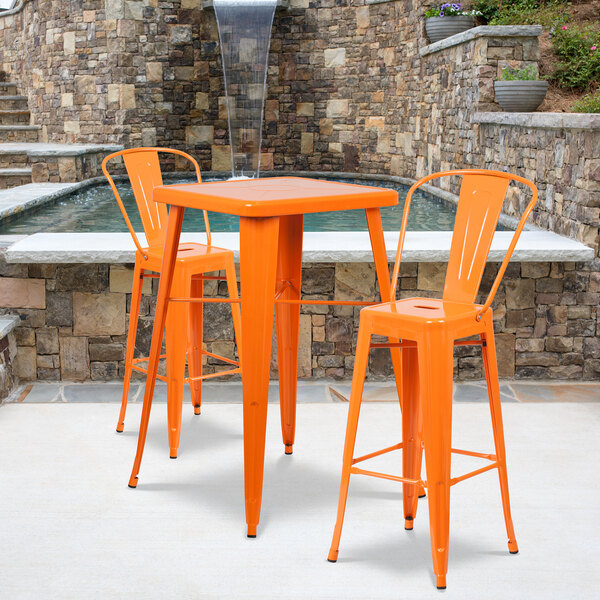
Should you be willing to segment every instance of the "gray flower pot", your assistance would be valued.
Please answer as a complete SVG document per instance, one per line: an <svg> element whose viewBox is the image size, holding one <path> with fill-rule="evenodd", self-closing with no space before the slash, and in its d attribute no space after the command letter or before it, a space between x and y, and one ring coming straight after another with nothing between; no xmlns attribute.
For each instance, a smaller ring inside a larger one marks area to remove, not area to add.
<svg viewBox="0 0 600 600"><path fill-rule="evenodd" d="M474 17L470 16L447 16L443 17L430 17L425 19L425 26L427 35L431 43L436 42L448 37L462 32L474 27Z"/></svg>
<svg viewBox="0 0 600 600"><path fill-rule="evenodd" d="M513 80L511 81L497 81L494 83L495 95L497 101L504 110L510 112L534 112L544 100L548 87L548 82L543 80Z"/></svg>

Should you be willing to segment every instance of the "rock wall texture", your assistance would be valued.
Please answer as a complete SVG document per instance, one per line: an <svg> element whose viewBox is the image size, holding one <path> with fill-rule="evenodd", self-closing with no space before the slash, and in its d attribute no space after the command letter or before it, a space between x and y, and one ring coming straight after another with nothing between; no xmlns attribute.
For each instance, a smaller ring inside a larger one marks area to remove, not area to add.
<svg viewBox="0 0 600 600"><path fill-rule="evenodd" d="M122 377L133 270L131 266L98 264L84 265L12 265L0 263L3 289L12 296L12 307L0 311L20 315L22 323L15 331L18 347L16 370L21 380L104 380ZM500 373L502 377L573 379L600 378L600 315L597 311L600 277L575 263L543 263L516 263L510 265L493 305ZM300 326L299 376L346 378L351 376L358 328L358 307L313 305L302 307ZM374 267L369 264L324 263L304 265L302 294L310 299L371 300L378 296ZM435 263L404 264L401 273L399 296L439 296L444 284L444 265ZM236 354L230 311L226 305L206 304L204 338L207 351L233 358ZM142 299L136 346L136 356L146 355L149 347L156 295L148 279ZM460 346L455 352L455 376L460 379L482 378L480 349ZM383 349L371 351L369 376L376 379L391 376L389 352ZM225 284L212 281L205 284L206 296L226 295ZM490 263L483 276L482 295L491 285L498 265ZM228 368L209 357L205 365L206 372L214 372ZM276 357L274 353L273 375L276 369Z"/></svg>

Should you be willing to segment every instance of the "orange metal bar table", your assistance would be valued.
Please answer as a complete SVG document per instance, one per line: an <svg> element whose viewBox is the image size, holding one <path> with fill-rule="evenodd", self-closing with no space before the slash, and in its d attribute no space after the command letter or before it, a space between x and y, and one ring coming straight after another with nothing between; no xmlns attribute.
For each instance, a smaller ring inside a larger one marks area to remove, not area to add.
<svg viewBox="0 0 600 600"><path fill-rule="evenodd" d="M294 441L298 338L300 304L296 302L300 296L303 225L303 216L307 213L355 209L365 209L382 301L389 301L390 280L379 207L396 205L398 201L397 191L389 189L294 177L272 178L160 186L155 189L154 201L170 205L169 216L148 368L137 453L130 481L131 488L136 486L152 399L183 216L186 208L201 209L240 216L240 259L242 342L239 351L242 365L246 518L249 538L255 536L259 520L262 492L268 390L272 337L273 314L275 309L278 347L282 428L286 453L291 453ZM400 355L394 351L392 357L397 378L400 372ZM278 298L284 301L274 306L277 281L284 283Z"/></svg>

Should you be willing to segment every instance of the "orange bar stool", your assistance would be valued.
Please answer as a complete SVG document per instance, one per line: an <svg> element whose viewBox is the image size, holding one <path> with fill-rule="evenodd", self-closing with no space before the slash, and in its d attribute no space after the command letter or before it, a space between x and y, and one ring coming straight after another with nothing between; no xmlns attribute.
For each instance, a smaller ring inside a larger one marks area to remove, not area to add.
<svg viewBox="0 0 600 600"><path fill-rule="evenodd" d="M204 211L207 244L183 243L179 245L172 284L173 296L167 312L166 335L166 356L167 375L158 377L167 383L168 423L168 435L171 459L177 457L181 426L183 387L185 383L190 383L192 401L195 415L201 412L202 380L240 372L239 362L204 351L202 343L203 311L203 285L205 280L226 280L231 300L238 300L238 294L233 252L212 246L208 214ZM199 183L201 179L200 168L195 159L179 150L148 147L124 150L111 154L103 160L102 169L113 191L137 249L136 254L126 354L122 403L117 426L117 432L123 431L132 370L148 372L140 363L148 362L148 358L134 358L135 341L144 279L160 277L166 233L167 206L153 201L153 189L163 184L159 159L159 152L182 156L193 164ZM144 230L148 247L142 248L114 182L107 169L107 162L121 156L128 174ZM233 365L233 369L212 374L202 375L202 358L205 354ZM239 350L241 339L241 320L239 303L231 303L235 336ZM204 274L224 270L225 277ZM185 377L186 353L188 364L189 377ZM197 301L186 304L189 297Z"/></svg>
<svg viewBox="0 0 600 600"><path fill-rule="evenodd" d="M407 195L392 280L391 299L396 297L397 281L413 192L427 181L448 176L463 176L442 300L412 297L362 309L359 328L343 459L343 467L337 518L328 559L331 563L337 560L350 476L356 473L402 482L405 528L412 529L417 510L418 488L423 485L428 491L432 556L438 589L445 589L448 562L450 486L494 468L498 469L509 552L518 552L510 508L497 365L491 304L525 223L537 200L537 189L529 180L503 172L480 170L461 170L431 174L414 184ZM402 356L401 404L403 408L402 443L355 458L353 454L370 347L400 348ZM476 345L481 347L486 377L496 454L454 449L451 445L453 368L454 345ZM510 181L516 181L530 188L533 196L522 216L484 305L475 304L476 298L498 220ZM403 476L397 476L357 468L357 463L397 449L403 449ZM488 460L489 464L462 476L451 478L451 453L461 454ZM386 344L371 344L371 335L381 335L402 341ZM427 481L421 479L422 448L425 452ZM463 339L475 335L475 341Z"/></svg>

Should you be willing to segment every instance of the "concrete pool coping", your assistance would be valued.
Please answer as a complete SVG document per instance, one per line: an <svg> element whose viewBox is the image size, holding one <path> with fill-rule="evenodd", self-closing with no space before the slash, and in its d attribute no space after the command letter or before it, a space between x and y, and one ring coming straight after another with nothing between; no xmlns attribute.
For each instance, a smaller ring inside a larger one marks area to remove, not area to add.
<svg viewBox="0 0 600 600"><path fill-rule="evenodd" d="M129 233L40 233L27 236L1 236L0 241L5 245L10 244L6 251L6 262L14 263L133 263L135 259L135 247ZM356 232L304 232L303 261L307 263L338 262L342 263L373 262L368 231ZM524 231L513 255L513 260L517 262L580 262L594 259L594 250L579 242L548 231ZM407 262L446 262L449 254L452 232L448 231L431 232L407 232L402 261ZM503 259L513 234L509 231L497 231L488 258L488 262L499 262ZM233 250L236 260L239 260L239 234L234 232L215 232L212 237L214 246ZM384 232L385 240L389 261L394 261L399 232ZM182 233L181 242L205 242L204 233ZM139 234L141 244L146 243L143 234Z"/></svg>
<svg viewBox="0 0 600 600"><path fill-rule="evenodd" d="M0 235L1 244L8 247L5 254L8 263L133 263L135 259L135 247L129 233L39 233L28 235ZM514 253L513 260L520 262L582 262L594 259L594 250L577 241L527 224ZM305 263L326 262L372 262L371 248L368 231L351 232L305 232L303 258ZM0 192L0 219L40 206L105 180L100 176L77 183L59 183L29 184ZM444 262L449 258L452 231L427 231L423 232L408 232L403 255L403 262ZM334 177L389 182L411 186L415 180L397 176L350 173L285 171L286 176ZM502 261L512 237L513 231L497 231L487 261L496 262ZM239 261L239 232L213 232L213 245L234 250L235 258ZM457 205L457 196L448 191L426 185L422 188L447 203ZM384 232L389 261L394 261L399 232ZM203 243L204 233L182 233L182 241ZM517 221L512 217L502 214L500 223L514 228ZM167 173L164 178L180 177L182 173ZM206 177L227 175L219 172L205 173ZM282 175L282 172L264 172L265 176ZM141 242L145 243L144 234L138 234Z"/></svg>

